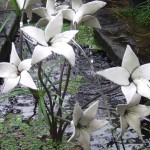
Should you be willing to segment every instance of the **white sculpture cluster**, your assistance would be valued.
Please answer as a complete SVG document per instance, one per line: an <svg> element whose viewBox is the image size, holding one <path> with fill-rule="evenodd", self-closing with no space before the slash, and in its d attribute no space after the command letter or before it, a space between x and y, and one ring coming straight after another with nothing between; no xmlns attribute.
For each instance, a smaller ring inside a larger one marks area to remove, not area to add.
<svg viewBox="0 0 150 150"><path fill-rule="evenodd" d="M26 38L35 45L33 53L32 58L21 61L17 53L13 42L12 45L12 49L10 57L10 63L4 62L0 63L0 77L5 78L2 92L4 93L10 91L17 86L18 82L19 83L32 89L37 89L37 88L32 78L28 72L32 65L36 64L54 53L64 56L73 67L75 64L75 53L72 47L69 42L73 39L78 32L78 30L73 30L61 32L63 25L63 18L70 20L74 28L81 23L94 27L99 28L101 27L97 19L93 14L106 5L106 3L101 1L95 1L84 4L83 5L82 0L71 0L71 8L65 5L59 6L55 6L55 0L47 0L46 8L43 7L35 8L32 11L41 17L42 17L34 27L29 25L21 28ZM128 44L123 58L122 67L116 67L100 71L96 73L108 79L121 86L121 89L126 98L127 104L119 104L117 107L117 111L120 116L121 128L121 132L117 140L123 135L127 128L129 124L138 134L142 141L143 139L141 132L140 122L140 118L150 115L150 106L147 106L139 104L142 95L150 100L150 64L146 64L141 66L137 57L132 50ZM99 101L97 101L84 111L81 108L77 102L74 107L72 124L74 128L73 134L69 140L70 142L77 138L80 143L85 150L90 150L90 138L89 134L99 129L109 122L105 120L100 120L96 119L97 110L98 110ZM32 19L31 5L35 3L41 1L29 0L16 0L20 10L24 10L31 21L31 17ZM45 29L37 28L41 26L45 26ZM8 2L9 5L10 0Z"/></svg>

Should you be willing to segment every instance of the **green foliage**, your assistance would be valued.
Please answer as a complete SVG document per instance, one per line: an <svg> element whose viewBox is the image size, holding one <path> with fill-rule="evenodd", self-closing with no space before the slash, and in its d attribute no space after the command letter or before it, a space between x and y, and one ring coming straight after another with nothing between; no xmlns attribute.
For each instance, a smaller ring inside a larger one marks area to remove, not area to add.
<svg viewBox="0 0 150 150"><path fill-rule="evenodd" d="M145 2L135 7L131 7L131 6L127 8L119 8L115 9L115 12L120 15L125 17L129 17L129 19L133 19L133 21L134 21L139 25L142 27L149 28L150 26L150 0L147 0L147 2Z"/></svg>
<svg viewBox="0 0 150 150"><path fill-rule="evenodd" d="M1 123L0 124L0 149L13 150L11 149L16 150L20 148L20 149L35 150L41 149L46 150L69 150L70 146L71 147L73 146L69 143L67 143L65 139L60 143L55 143L50 139L49 132L47 128L44 123L43 123L41 128L39 129L37 121L35 120L28 123L22 122L22 115L16 115L10 114L6 116L5 121L1 121L4 119L2 118L0 118Z"/></svg>
<svg viewBox="0 0 150 150"><path fill-rule="evenodd" d="M76 77L69 82L68 91L70 94L74 94L78 93L78 89L82 84L83 83L82 78L83 80L82 76L78 75Z"/></svg>
<svg viewBox="0 0 150 150"><path fill-rule="evenodd" d="M85 25L80 25L79 29L80 31L77 35L77 43L78 43L85 46L88 45L89 45L91 49L100 50L101 48L101 47L94 38L94 32L92 27L84 26Z"/></svg>
<svg viewBox="0 0 150 150"><path fill-rule="evenodd" d="M13 12L10 12L6 19L5 20L2 24L0 28L0 32L2 32L2 31L6 25L8 21L9 21L13 14Z"/></svg>
<svg viewBox="0 0 150 150"><path fill-rule="evenodd" d="M95 40L94 36L94 32L92 27L89 27L84 25L80 25L78 30L80 31L77 33L76 40L78 44L85 46L90 46L91 49L96 50L101 50L101 47L99 43ZM65 22L63 27L63 31L66 31L70 29L70 24L69 22Z"/></svg>

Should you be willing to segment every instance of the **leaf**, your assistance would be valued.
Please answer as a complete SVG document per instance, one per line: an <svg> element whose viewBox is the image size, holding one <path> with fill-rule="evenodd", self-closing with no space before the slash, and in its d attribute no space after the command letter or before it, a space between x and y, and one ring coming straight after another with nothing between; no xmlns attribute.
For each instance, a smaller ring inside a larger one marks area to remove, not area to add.
<svg viewBox="0 0 150 150"><path fill-rule="evenodd" d="M5 20L2 24L0 28L0 34L4 28L12 16L13 15L13 11L12 13L11 11Z"/></svg>
<svg viewBox="0 0 150 150"><path fill-rule="evenodd" d="M21 13L17 3L16 0L11 0L13 7L15 10L17 15L20 16Z"/></svg>

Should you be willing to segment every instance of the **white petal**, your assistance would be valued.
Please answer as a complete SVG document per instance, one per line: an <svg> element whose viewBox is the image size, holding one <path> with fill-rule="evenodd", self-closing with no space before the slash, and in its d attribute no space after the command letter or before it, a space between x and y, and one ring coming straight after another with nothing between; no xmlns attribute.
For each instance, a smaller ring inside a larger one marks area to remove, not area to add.
<svg viewBox="0 0 150 150"><path fill-rule="evenodd" d="M19 64L18 69L20 72L24 70L28 71L31 67L31 59L26 59L24 60Z"/></svg>
<svg viewBox="0 0 150 150"><path fill-rule="evenodd" d="M127 103L131 103L130 102L135 94L136 94L136 85L134 83L130 83L130 85L128 86L121 86L121 89L126 99Z"/></svg>
<svg viewBox="0 0 150 150"><path fill-rule="evenodd" d="M63 42L68 43L72 38L73 40L73 38L77 33L79 31L75 30L69 30L71 31L66 31L56 35L51 41L53 43L59 42Z"/></svg>
<svg viewBox="0 0 150 150"><path fill-rule="evenodd" d="M83 116L80 120L79 122L82 126L86 126L87 125L93 120L96 118L98 108L99 102L100 101L97 101L90 106L90 107L85 110Z"/></svg>
<svg viewBox="0 0 150 150"><path fill-rule="evenodd" d="M122 66L122 67L126 68L129 72L131 74L136 68L140 66L140 64L138 58L132 50L130 46L128 44L127 46L123 57Z"/></svg>
<svg viewBox="0 0 150 150"><path fill-rule="evenodd" d="M55 8L56 12L58 12L65 9L69 8L69 6L67 5L60 5Z"/></svg>
<svg viewBox="0 0 150 150"><path fill-rule="evenodd" d="M135 70L132 75L133 78L136 79L140 78L144 78L148 80L150 80L150 63L142 65Z"/></svg>
<svg viewBox="0 0 150 150"><path fill-rule="evenodd" d="M128 123L138 134L141 139L142 141L143 139L141 132L141 125L140 118L138 116L131 114L129 114L125 116L126 119Z"/></svg>
<svg viewBox="0 0 150 150"><path fill-rule="evenodd" d="M74 9L76 11L80 8L83 3L82 4L82 0L72 0L72 9Z"/></svg>
<svg viewBox="0 0 150 150"><path fill-rule="evenodd" d="M89 133L93 132L101 128L110 122L106 120L101 120L93 119L95 120L91 121L87 128L86 128Z"/></svg>
<svg viewBox="0 0 150 150"><path fill-rule="evenodd" d="M137 89L137 93L141 95L142 96L146 97L146 98L150 99L150 88L146 83L139 79L135 79L137 80L134 80L135 85L136 83Z"/></svg>
<svg viewBox="0 0 150 150"><path fill-rule="evenodd" d="M32 19L32 10L31 6L28 6L25 11L30 22Z"/></svg>
<svg viewBox="0 0 150 150"><path fill-rule="evenodd" d="M47 9L43 7L39 7L39 8L32 9L33 13L34 13L43 18L48 17L49 17L47 13Z"/></svg>
<svg viewBox="0 0 150 150"><path fill-rule="evenodd" d="M101 1L92 1L94 2L89 2L85 4L84 4L80 7L76 13L75 18L74 16L74 21L72 22L79 22L77 21L85 15L93 15L94 14L100 9L106 5L106 3Z"/></svg>
<svg viewBox="0 0 150 150"><path fill-rule="evenodd" d="M104 71L98 71L97 74L102 76L119 85L129 85L129 80L128 80L130 76L129 72L124 68L120 67L113 67L113 68L102 70Z"/></svg>
<svg viewBox="0 0 150 150"><path fill-rule="evenodd" d="M150 106L141 105L137 105L129 108L127 109L130 110L131 114L132 112L142 117L144 117L150 115Z"/></svg>
<svg viewBox="0 0 150 150"><path fill-rule="evenodd" d="M52 54L52 50L51 52L52 48L53 47L46 47L38 45L37 45L34 50L33 55L32 53L32 58L31 63L32 65L37 63L41 61L46 58Z"/></svg>
<svg viewBox="0 0 150 150"><path fill-rule="evenodd" d="M62 26L63 26L63 22L62 13L59 13L55 18L50 21L46 27L45 32L45 38L47 42L53 37L61 32Z"/></svg>
<svg viewBox="0 0 150 150"><path fill-rule="evenodd" d="M0 62L0 76L1 78L12 77L17 77L17 70L16 66L15 66L11 64L6 62L2 62L1 64Z"/></svg>
<svg viewBox="0 0 150 150"><path fill-rule="evenodd" d="M50 18L42 18L36 23L36 27L40 28L43 27L47 26L48 22L49 24Z"/></svg>
<svg viewBox="0 0 150 150"><path fill-rule="evenodd" d="M101 28L100 24L98 20L95 16L87 15L86 15L82 17L78 20L77 24L83 23L84 24L88 26L90 26L94 28Z"/></svg>
<svg viewBox="0 0 150 150"><path fill-rule="evenodd" d="M29 88L34 89L36 90L37 88L32 78L29 73L25 70L23 71L22 71L20 76L21 76L20 80L20 84L21 84Z"/></svg>
<svg viewBox="0 0 150 150"><path fill-rule="evenodd" d="M90 150L90 137L89 133L85 130L84 129L80 129L80 135L78 140L81 145L84 149L85 150Z"/></svg>
<svg viewBox="0 0 150 150"><path fill-rule="evenodd" d="M125 118L126 117L121 116L120 119L121 128L121 132L117 138L118 141L120 138L121 138L128 127L128 124Z"/></svg>
<svg viewBox="0 0 150 150"><path fill-rule="evenodd" d="M80 106L79 107L79 103L76 103L74 107L73 116L73 123L75 126L76 128L77 126L79 121L82 117L83 116L83 112Z"/></svg>
<svg viewBox="0 0 150 150"><path fill-rule="evenodd" d="M124 116L125 112L127 108L127 104L121 104L117 105L116 112L117 110L117 112L120 116Z"/></svg>
<svg viewBox="0 0 150 150"><path fill-rule="evenodd" d="M74 125L74 130L72 136L69 138L68 142L74 141L75 139L79 137L80 133L80 131L77 127L76 129Z"/></svg>
<svg viewBox="0 0 150 150"><path fill-rule="evenodd" d="M46 8L49 16L53 13L54 13L55 9L54 11L55 7L55 1L53 0L47 0L46 4Z"/></svg>
<svg viewBox="0 0 150 150"><path fill-rule="evenodd" d="M142 96L136 93L133 97L131 101L127 102L128 107L134 106L140 103L141 97Z"/></svg>
<svg viewBox="0 0 150 150"><path fill-rule="evenodd" d="M5 81L3 85L2 93L5 93L11 90L16 87L19 82L20 78L20 76L18 76L14 78L9 78L5 79Z"/></svg>
<svg viewBox="0 0 150 150"><path fill-rule="evenodd" d="M63 42L60 42L52 44L52 47L55 49L51 50L55 53L60 54L58 55L63 55L69 62L73 67L75 64L75 54L73 48L68 44Z"/></svg>
<svg viewBox="0 0 150 150"><path fill-rule="evenodd" d="M71 21L73 21L74 15L75 17L75 12L71 9L65 9L67 10L63 10L62 13L64 19Z"/></svg>
<svg viewBox="0 0 150 150"><path fill-rule="evenodd" d="M16 49L14 43L12 43L11 53L10 58L10 63L15 65L17 67L21 61L16 51Z"/></svg>
<svg viewBox="0 0 150 150"><path fill-rule="evenodd" d="M45 39L44 31L43 30L36 27L30 26L25 27L21 28L22 31L35 40L40 44L44 46L48 46L48 45Z"/></svg>

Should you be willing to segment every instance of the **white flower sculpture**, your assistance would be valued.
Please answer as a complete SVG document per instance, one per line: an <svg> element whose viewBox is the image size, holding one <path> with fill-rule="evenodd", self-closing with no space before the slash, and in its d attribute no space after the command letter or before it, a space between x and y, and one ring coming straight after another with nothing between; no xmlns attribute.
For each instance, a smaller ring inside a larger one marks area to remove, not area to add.
<svg viewBox="0 0 150 150"><path fill-rule="evenodd" d="M75 64L75 54L73 49L68 43L75 35L78 31L77 30L73 30L67 31L61 33L62 25L63 27L63 22L62 13L60 13L56 15L56 17L49 22L44 31L41 29L36 27L30 26L25 27L21 28L22 31L30 37L34 39L31 41L35 40L38 44L35 48L32 56L32 60L31 64L35 64L41 61L46 58L52 54L52 52L56 53L60 55L63 55L70 63L73 67Z"/></svg>
<svg viewBox="0 0 150 150"><path fill-rule="evenodd" d="M140 119L143 117L150 115L150 106L147 106L138 104L140 100L140 98L138 94L135 94L133 98L129 103L125 104L119 104L117 107L117 111L120 116L121 128L121 132L117 139L118 141L120 138L124 133L128 127L128 125L134 129L138 134L141 140L143 141L143 138L141 132L141 124Z"/></svg>
<svg viewBox="0 0 150 150"><path fill-rule="evenodd" d="M146 64L140 66L140 65L139 61L137 57L130 47L128 44L122 61L122 66L120 67L115 67L101 71L98 71L97 74L102 76L110 80L119 85L121 85L121 89L126 98L127 102L130 102L135 94L138 93L138 94L147 98L150 99L150 81L149 83L150 77L150 63Z"/></svg>
<svg viewBox="0 0 150 150"><path fill-rule="evenodd" d="M24 9L30 21L32 18L32 6L33 4L41 2L41 0L16 0L17 3L20 10L23 10ZM7 8L9 4L11 7L11 0L8 0L6 6Z"/></svg>
<svg viewBox="0 0 150 150"><path fill-rule="evenodd" d="M22 61L20 59L16 51L14 43L12 43L12 48L10 58L10 63L4 62L0 63L0 76L1 78L5 78L5 82L4 83L2 92L4 93L9 91L16 87L18 83L19 83L32 89L37 89L35 84L31 76L30 75L27 71L31 68L31 59L26 59Z"/></svg>
<svg viewBox="0 0 150 150"><path fill-rule="evenodd" d="M83 0L72 0L72 9L67 9L62 12L63 13L63 17L68 20L73 22L74 26L76 23L77 25L81 23L85 23L83 24L90 26L97 28L100 28L100 24L96 17L91 15L95 14L99 9L100 9L106 5L106 3L102 1L94 1L83 4L82 1Z"/></svg>
<svg viewBox="0 0 150 150"><path fill-rule="evenodd" d="M37 26L43 26L47 25L50 20L51 22L51 18L52 20L60 11L64 11L63 10L68 8L70 6L66 5L63 5L55 6L55 0L47 0L46 5L46 9L45 7L41 7L33 9L32 8L32 12L40 16L41 17L43 17L37 22Z"/></svg>
<svg viewBox="0 0 150 150"><path fill-rule="evenodd" d="M97 101L93 104L87 109L83 112L81 108L78 103L76 103L74 108L73 115L73 119L72 124L74 128L74 131L72 135L68 141L70 142L71 141L75 140L77 138L82 147L86 150L90 150L90 136L89 134L101 128L105 125L109 123L108 121L104 120L100 120L96 119L96 116L98 108L99 101Z"/></svg>

